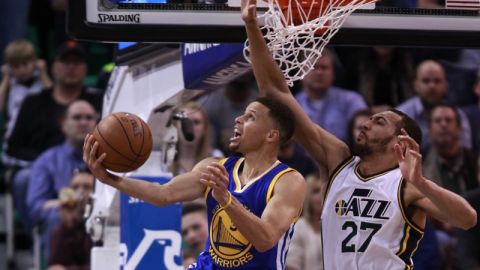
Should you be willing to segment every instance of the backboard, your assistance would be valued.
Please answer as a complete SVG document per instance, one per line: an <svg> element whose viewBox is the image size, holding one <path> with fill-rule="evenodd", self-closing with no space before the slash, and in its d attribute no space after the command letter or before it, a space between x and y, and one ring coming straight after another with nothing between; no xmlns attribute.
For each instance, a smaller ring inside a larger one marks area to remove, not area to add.
<svg viewBox="0 0 480 270"><path fill-rule="evenodd" d="M239 0L70 0L67 16L67 32L76 39L110 42L126 41L147 42L243 42L246 37L239 11ZM388 2L396 2L407 7L410 1L380 1L371 9L358 10L349 17L342 28L330 43L340 45L377 45L447 47L480 47L480 1L476 0L468 1L447 1L448 8L425 9L393 6ZM258 13L265 12L265 7L259 6ZM456 5L457 2L468 4L462 6Z"/></svg>

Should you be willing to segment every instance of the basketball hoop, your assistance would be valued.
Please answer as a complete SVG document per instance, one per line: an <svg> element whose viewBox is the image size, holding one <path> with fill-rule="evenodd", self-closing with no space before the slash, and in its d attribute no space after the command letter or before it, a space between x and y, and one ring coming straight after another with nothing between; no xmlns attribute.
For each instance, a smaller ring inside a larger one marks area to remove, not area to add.
<svg viewBox="0 0 480 270"><path fill-rule="evenodd" d="M265 37L269 48L274 58L278 63L286 79L287 84L292 86L294 81L302 79L309 71L313 69L315 63L322 54L323 49L337 32L351 13L357 9L367 4L375 2L377 0L268 0L268 9L262 17L265 23L261 30L266 32ZM250 63L248 40L245 43L244 56Z"/></svg>

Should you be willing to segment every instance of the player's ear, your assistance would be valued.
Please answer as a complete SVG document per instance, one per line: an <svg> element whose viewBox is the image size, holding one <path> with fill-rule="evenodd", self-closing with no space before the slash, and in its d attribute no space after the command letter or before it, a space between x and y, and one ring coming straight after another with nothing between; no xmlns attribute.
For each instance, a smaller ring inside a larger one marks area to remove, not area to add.
<svg viewBox="0 0 480 270"><path fill-rule="evenodd" d="M269 141L280 140L280 134L279 130L275 129L271 129L268 133L267 136L267 140Z"/></svg>

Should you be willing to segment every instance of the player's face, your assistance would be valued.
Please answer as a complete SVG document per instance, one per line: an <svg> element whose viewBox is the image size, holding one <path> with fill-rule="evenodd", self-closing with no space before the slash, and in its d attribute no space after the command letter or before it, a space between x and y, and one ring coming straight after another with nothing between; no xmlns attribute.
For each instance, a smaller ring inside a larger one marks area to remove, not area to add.
<svg viewBox="0 0 480 270"><path fill-rule="evenodd" d="M460 134L461 130L459 124L457 122L455 113L452 108L446 107L438 107L433 110L431 115L430 130L429 132L432 142L440 146L444 145L445 146L450 145L459 141Z"/></svg>
<svg viewBox="0 0 480 270"><path fill-rule="evenodd" d="M182 217L182 234L185 240L195 251L200 252L205 248L205 244L208 238L208 222L205 214L201 212L193 212L188 214L187 214Z"/></svg>
<svg viewBox="0 0 480 270"><path fill-rule="evenodd" d="M400 116L390 111L375 114L361 125L361 129L355 140L355 152L360 156L368 155L374 153L384 153L388 151L393 151L393 144L397 141L396 136L397 126L395 124L402 120Z"/></svg>
<svg viewBox="0 0 480 270"><path fill-rule="evenodd" d="M425 64L420 67L417 73L417 77L414 84L416 92L421 99L428 104L435 104L441 102L448 88L448 84L442 67L436 64Z"/></svg>
<svg viewBox="0 0 480 270"><path fill-rule="evenodd" d="M84 138L88 133L92 133L96 124L96 115L95 111L91 105L86 102L81 101L73 104L69 107L68 111L63 124L63 131L67 138L69 140L74 143L83 143Z"/></svg>
<svg viewBox="0 0 480 270"><path fill-rule="evenodd" d="M250 151L254 151L260 149L264 144L267 134L274 129L271 119L268 115L269 109L265 106L258 102L252 102L246 109L244 114L236 118L233 135L230 139L230 144L229 146L231 150L244 154Z"/></svg>
<svg viewBox="0 0 480 270"><path fill-rule="evenodd" d="M370 117L365 115L359 115L354 119L353 124L352 135L351 133L352 138L357 138L363 128L363 123L368 120L369 120Z"/></svg>

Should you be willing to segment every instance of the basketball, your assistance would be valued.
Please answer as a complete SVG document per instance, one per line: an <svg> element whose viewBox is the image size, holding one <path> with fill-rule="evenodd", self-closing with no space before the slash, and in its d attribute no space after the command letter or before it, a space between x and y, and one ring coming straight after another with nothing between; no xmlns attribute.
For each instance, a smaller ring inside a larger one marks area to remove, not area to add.
<svg viewBox="0 0 480 270"><path fill-rule="evenodd" d="M140 118L134 114L122 112L118 112L109 115L100 121L94 129L93 135L99 146L97 154L106 153L106 157L102 164L109 170L116 172L127 172L135 170L141 166L148 158L152 149L152 137L150 129L146 123Z"/></svg>

